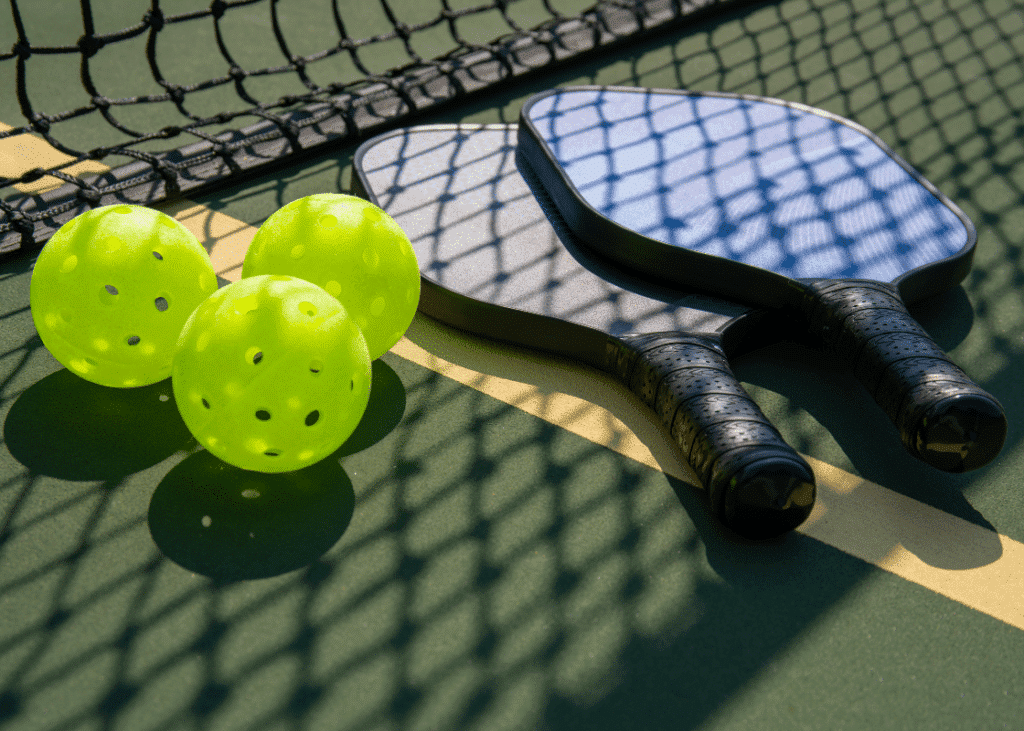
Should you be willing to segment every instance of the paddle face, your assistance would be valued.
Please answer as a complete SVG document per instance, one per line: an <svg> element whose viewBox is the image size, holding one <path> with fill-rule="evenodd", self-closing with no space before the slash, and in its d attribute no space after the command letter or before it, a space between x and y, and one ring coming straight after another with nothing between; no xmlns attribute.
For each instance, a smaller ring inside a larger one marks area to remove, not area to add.
<svg viewBox="0 0 1024 731"><path fill-rule="evenodd" d="M438 125L401 130L376 138L359 149L354 163L360 191L387 211L406 232L416 253L423 279L420 308L427 315L481 335L556 352L593 363L603 357L606 336L660 332L721 333L749 308L654 285L601 263L575 243L565 229L559 238L556 213L552 221L516 167L516 125L489 125L475 128Z"/></svg>
<svg viewBox="0 0 1024 731"><path fill-rule="evenodd" d="M631 265L655 276L674 264L673 282L717 288L708 278L713 256L742 266L722 270L746 280L747 299L777 304L773 296L791 280L856 279L894 282L910 276L954 278L931 286L948 288L966 273L976 236L967 218L866 129L818 110L772 100L664 90L575 87L540 94L523 105L520 144L527 159L543 178L555 169L589 209L579 215L604 219L608 224L597 236L584 236L588 244L621 261L638 258ZM657 245L636 258L628 249L645 241ZM650 251L667 245L683 253L675 259ZM747 291L754 285L773 290L771 294Z"/></svg>

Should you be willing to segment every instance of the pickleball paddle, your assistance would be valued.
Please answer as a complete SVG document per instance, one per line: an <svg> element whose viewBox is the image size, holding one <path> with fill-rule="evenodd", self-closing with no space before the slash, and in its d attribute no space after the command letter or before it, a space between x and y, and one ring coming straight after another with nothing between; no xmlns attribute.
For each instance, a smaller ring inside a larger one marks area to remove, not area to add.
<svg viewBox="0 0 1024 731"><path fill-rule="evenodd" d="M942 470L960 472L981 467L999 454L1008 428L1002 406L955 365L909 314L904 304L954 287L966 276L973 258L977 233L964 213L867 129L834 114L795 103L737 94L590 86L557 89L532 96L521 110L518 151L582 244L619 265L657 281L699 290L752 305L776 308L798 321L814 343L846 360L898 429L910 454Z"/></svg>
<svg viewBox="0 0 1024 731"><path fill-rule="evenodd" d="M561 355L618 376L659 415L705 488L712 512L726 525L743 536L760 539L779 535L799 525L811 511L815 495L814 475L805 461L788 445L735 378L727 358L773 332L771 313L654 285L605 265L575 242L539 189L536 195L516 166L516 125L433 125L389 132L363 143L354 156L353 192L382 207L405 230L415 250L422 275L420 313L470 333Z"/></svg>

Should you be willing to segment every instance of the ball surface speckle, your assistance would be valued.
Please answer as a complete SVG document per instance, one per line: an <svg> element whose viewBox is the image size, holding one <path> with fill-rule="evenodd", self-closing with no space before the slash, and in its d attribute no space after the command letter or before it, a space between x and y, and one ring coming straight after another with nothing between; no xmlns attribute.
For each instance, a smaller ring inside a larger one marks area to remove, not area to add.
<svg viewBox="0 0 1024 731"><path fill-rule="evenodd" d="M341 194L316 194L293 201L272 214L259 229L246 254L242 271L242 278L270 274L291 275L315 283L340 301L363 332L373 361L398 342L413 320L420 298L420 273L415 254L407 236L393 219L378 207L358 197Z"/></svg>
<svg viewBox="0 0 1024 731"><path fill-rule="evenodd" d="M247 470L274 473L298 470L321 460L337 450L354 431L365 411L369 399L371 366L365 339L343 306L320 287L299 278L280 275L259 275L226 285L198 306L182 329L173 366L172 385L180 413L188 429L207 450L225 462Z"/></svg>
<svg viewBox="0 0 1024 731"><path fill-rule="evenodd" d="M183 225L160 211L140 206L116 205L93 209L64 224L40 251L31 276L30 301L33 320L43 344L60 363L84 379L105 386L125 388L145 386L169 378L178 335L193 309L217 289L217 280L207 251Z"/></svg>

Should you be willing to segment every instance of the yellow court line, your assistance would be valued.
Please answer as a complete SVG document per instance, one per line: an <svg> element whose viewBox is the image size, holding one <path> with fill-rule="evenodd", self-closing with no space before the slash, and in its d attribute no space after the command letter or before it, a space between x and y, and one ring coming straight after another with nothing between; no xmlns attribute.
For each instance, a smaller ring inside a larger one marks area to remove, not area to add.
<svg viewBox="0 0 1024 731"><path fill-rule="evenodd" d="M818 483L818 497L814 511L798 532L1022 630L1024 624L1024 544L944 512L807 456ZM396 355L434 371L650 467L692 484L695 478L652 415L633 396L602 374L593 373L580 379L579 369L523 350L510 360L509 349L458 336L418 315L407 335L392 350ZM238 281L245 252L256 228L189 200L159 206L190 229L209 250L217 275L228 281ZM25 170L44 165L48 153L40 149L35 157L25 150L47 144L35 137L21 141L16 165ZM0 171L10 168L0 147ZM567 368L576 376L565 378Z"/></svg>
<svg viewBox="0 0 1024 731"><path fill-rule="evenodd" d="M813 512L797 531L1019 629L1024 629L1024 544L851 474L804 454L814 471L819 492ZM655 469L695 485L695 478L655 417L635 397L600 374L575 379L588 398L553 390L553 384L570 381L557 373L566 367L523 353L512 361L511 368L525 372L527 383L511 376L480 373L490 369L491 355L479 353L494 348L493 358L509 360L507 349L452 337L449 330L418 317L408 335L392 352ZM476 370L457 364L475 361L482 366ZM628 426L614 414L625 415Z"/></svg>
<svg viewBox="0 0 1024 731"><path fill-rule="evenodd" d="M16 179L26 172L35 168L49 169L75 159L52 147L42 138L27 134L20 134L0 140L0 176ZM37 194L64 185L63 181L51 176L45 176L31 183L19 184L12 186L23 193ZM101 162L87 160L69 166L62 171L68 174L76 176L84 174L106 172L109 168ZM12 127L0 122L0 132L9 131Z"/></svg>

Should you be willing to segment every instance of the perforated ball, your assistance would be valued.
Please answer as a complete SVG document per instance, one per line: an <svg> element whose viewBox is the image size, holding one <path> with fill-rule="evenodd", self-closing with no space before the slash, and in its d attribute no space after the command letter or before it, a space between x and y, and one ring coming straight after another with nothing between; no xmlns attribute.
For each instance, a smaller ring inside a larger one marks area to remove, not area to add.
<svg viewBox="0 0 1024 731"><path fill-rule="evenodd" d="M242 277L269 274L284 274L303 278L320 286L340 301L364 333L372 361L396 344L411 324L419 302L420 274L416 258L408 237L391 217L378 207L360 198L342 194L316 194L293 201L272 214L258 230L245 256Z"/></svg>
<svg viewBox="0 0 1024 731"><path fill-rule="evenodd" d="M196 308L180 333L172 374L173 391L184 423L199 442L221 460L242 469L270 473L297 470L322 460L340 447L357 426L369 403L371 363L363 336L342 305L320 287L301 279L282 275L263 275L239 280L220 289Z"/></svg>
<svg viewBox="0 0 1024 731"><path fill-rule="evenodd" d="M30 282L30 305L35 326L44 345L62 365L88 381L111 387L141 387L169 378L178 335L194 308L217 289L217 280L207 251L183 225L164 213L142 206L116 205L93 209L67 222L51 238L39 253Z"/></svg>

